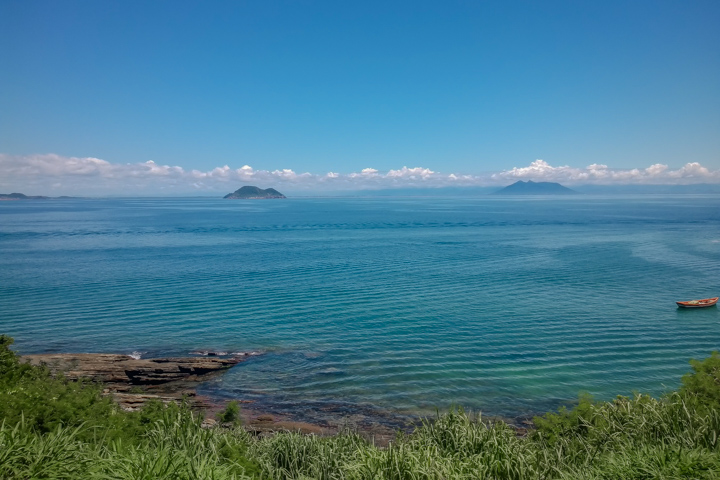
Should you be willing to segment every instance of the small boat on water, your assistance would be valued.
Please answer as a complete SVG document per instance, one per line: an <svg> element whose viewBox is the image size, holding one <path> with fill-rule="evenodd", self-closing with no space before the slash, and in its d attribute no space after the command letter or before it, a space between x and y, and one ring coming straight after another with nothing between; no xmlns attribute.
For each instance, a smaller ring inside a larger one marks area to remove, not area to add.
<svg viewBox="0 0 720 480"><path fill-rule="evenodd" d="M697 300L685 301L680 301L676 302L679 307L686 308L696 308L707 307L715 305L719 301L720 297L710 298Z"/></svg>

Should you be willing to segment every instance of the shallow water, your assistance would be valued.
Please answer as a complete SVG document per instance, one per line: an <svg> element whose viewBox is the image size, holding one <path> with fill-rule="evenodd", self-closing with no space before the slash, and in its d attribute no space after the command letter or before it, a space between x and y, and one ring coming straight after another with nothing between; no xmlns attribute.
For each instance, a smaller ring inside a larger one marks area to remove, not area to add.
<svg viewBox="0 0 720 480"><path fill-rule="evenodd" d="M720 347L720 314L716 307L689 311L676 309L674 301L720 295L720 196L521 198L470 197L464 198L304 198L264 201L232 201L217 199L119 199L0 202L0 331L15 337L18 352L142 352L146 356L185 354L193 350L264 351L201 389L218 397L254 400L266 408L316 415L361 412L381 416L384 411L427 414L454 404L495 415L522 416L558 407L585 391L604 399L638 390L655 394L677 387L691 357L700 358Z"/></svg>

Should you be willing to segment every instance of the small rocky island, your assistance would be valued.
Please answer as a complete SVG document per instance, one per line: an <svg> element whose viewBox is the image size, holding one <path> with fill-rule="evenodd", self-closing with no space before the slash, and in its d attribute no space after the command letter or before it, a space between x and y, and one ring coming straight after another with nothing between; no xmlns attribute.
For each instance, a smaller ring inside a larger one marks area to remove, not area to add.
<svg viewBox="0 0 720 480"><path fill-rule="evenodd" d="M282 199L287 198L282 194L273 188L269 188L264 190L254 186L244 186L234 192L229 194L224 197L226 199Z"/></svg>
<svg viewBox="0 0 720 480"><path fill-rule="evenodd" d="M494 194L511 195L570 195L579 194L578 192L568 188L558 183L550 182L518 181L514 183L494 193Z"/></svg>

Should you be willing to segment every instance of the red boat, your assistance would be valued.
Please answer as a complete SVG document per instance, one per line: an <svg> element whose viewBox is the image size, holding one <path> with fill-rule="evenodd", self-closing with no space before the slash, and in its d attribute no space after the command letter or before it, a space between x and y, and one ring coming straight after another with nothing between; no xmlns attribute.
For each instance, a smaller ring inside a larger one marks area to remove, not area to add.
<svg viewBox="0 0 720 480"><path fill-rule="evenodd" d="M685 301L680 301L676 302L679 307L686 308L696 308L707 307L715 305L719 301L720 297L710 298L697 300Z"/></svg>

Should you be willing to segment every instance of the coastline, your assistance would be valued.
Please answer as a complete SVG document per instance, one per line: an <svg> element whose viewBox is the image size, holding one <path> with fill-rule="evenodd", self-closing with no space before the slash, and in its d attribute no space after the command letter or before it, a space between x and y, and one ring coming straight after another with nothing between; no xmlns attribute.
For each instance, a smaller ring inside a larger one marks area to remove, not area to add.
<svg viewBox="0 0 720 480"><path fill-rule="evenodd" d="M53 353L20 355L21 362L37 366L46 366L53 376L61 375L72 381L89 381L103 384L103 395L112 398L123 410L130 411L138 410L151 401L186 403L194 410L205 414L207 427L217 423L214 417L231 401L236 401L241 407L241 417L244 428L255 435L265 435L280 431L292 431L323 436L330 436L349 429L375 441L379 445L385 445L401 430L408 432L420 423L420 419L403 416L384 415L386 422L377 421L383 415L367 415L367 409L362 413L351 414L331 420L332 415L319 415L310 420L307 416L290 414L271 408L256 407L254 400L223 399L206 394L198 394L197 387L258 354L254 352L242 352L231 355L217 356L213 353L200 357L167 357L143 359L124 354L90 353Z"/></svg>
<svg viewBox="0 0 720 480"><path fill-rule="evenodd" d="M20 362L46 366L54 376L61 375L72 381L89 381L104 384L102 395L110 397L125 411L140 410L148 401L175 402L186 402L192 409L205 415L205 425L209 427L218 424L214 417L231 401L235 401L241 406L240 415L244 429L255 435L266 436L283 430L322 436L331 436L350 429L380 446L386 445L395 438L398 432L409 433L422 424L423 416L392 412L369 405L348 404L341 401L297 405L289 410L254 400L223 398L204 392L198 393L197 388L257 354L243 352L231 355L192 357L167 357L140 359L131 355L98 353L56 353L20 355ZM488 417L488 420L502 420L514 429L518 435L527 434L528 420Z"/></svg>
<svg viewBox="0 0 720 480"><path fill-rule="evenodd" d="M140 359L133 356L120 354L71 353L21 355L19 361L37 366L45 365L54 376L61 375L72 381L86 380L103 384L103 395L110 397L125 410L131 411L140 408L148 401L157 400L166 403L172 401L187 401L193 408L200 409L210 405L203 396L197 396L195 388L199 383L245 360L249 355L241 354L228 358L211 358L175 357Z"/></svg>
<svg viewBox="0 0 720 480"><path fill-rule="evenodd" d="M10 462L0 474L4 478L24 468L22 478L36 478L38 461L46 472L58 468L56 458L73 459L60 478L80 478L101 469L114 478L120 465L127 473L142 470L144 478L158 478L156 466L171 469L163 478L199 478L197 464L206 465L213 478L239 478L230 469L246 478L345 478L364 471L363 478L419 477L452 478L488 473L497 478L579 478L589 471L599 473L591 478L646 478L649 471L659 478L716 478L720 470L718 447L717 375L720 353L692 363L694 373L683 378L683 388L660 399L638 394L608 402L581 401L577 408L538 418L533 432L521 432L503 423L454 408L424 422L407 435L396 431L386 435L349 429L333 431L246 411L245 424L239 425L236 406L228 405L216 420L170 402L167 409L155 404L137 413L126 413L112 405L110 398L98 403L99 388L86 388L89 382L110 374L126 390L128 382L148 389L181 381L192 381L236 367L238 359L157 358L143 360L108 354L69 354L20 357L5 347L1 364L8 373L1 403L4 420L0 431L10 449ZM51 365L57 375L54 379L49 368L32 367L27 363ZM0 341L7 348L14 339L3 335ZM71 376L80 382L76 384L67 379ZM176 474L183 467L188 474Z"/></svg>

